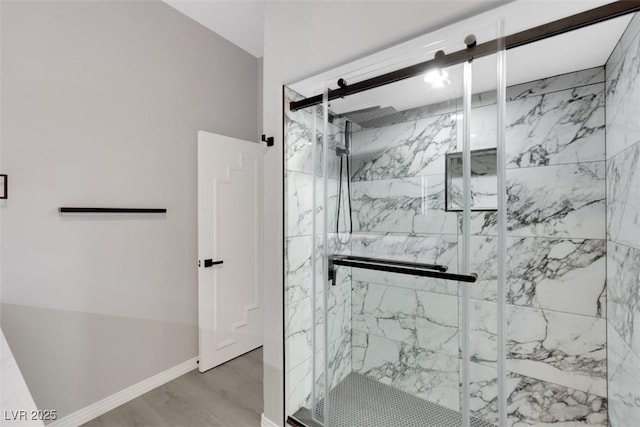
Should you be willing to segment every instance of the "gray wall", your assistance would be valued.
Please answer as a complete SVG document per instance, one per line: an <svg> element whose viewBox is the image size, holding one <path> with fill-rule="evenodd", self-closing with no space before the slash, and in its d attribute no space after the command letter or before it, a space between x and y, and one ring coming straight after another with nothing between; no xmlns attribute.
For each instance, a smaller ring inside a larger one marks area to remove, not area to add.
<svg viewBox="0 0 640 427"><path fill-rule="evenodd" d="M607 138L606 145L607 215L607 316L609 411L610 425L614 427L640 425L640 328L640 130L638 123L640 100L640 78L637 65L640 53L640 15L636 14L606 64L606 124Z"/></svg>
<svg viewBox="0 0 640 427"><path fill-rule="evenodd" d="M159 1L95 2L1 2L2 172L10 175L10 199L2 206L1 251L2 328L39 408L57 409L61 417L197 355L196 131L204 130L249 140L258 140L260 61ZM165 207L167 215L117 216L59 215L58 206Z"/></svg>

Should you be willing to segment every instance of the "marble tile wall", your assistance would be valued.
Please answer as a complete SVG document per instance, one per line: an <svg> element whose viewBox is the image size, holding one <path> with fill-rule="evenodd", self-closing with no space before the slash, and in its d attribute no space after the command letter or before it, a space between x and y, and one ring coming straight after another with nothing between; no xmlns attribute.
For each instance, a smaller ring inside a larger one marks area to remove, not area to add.
<svg viewBox="0 0 640 427"><path fill-rule="evenodd" d="M607 142L606 152L607 244L607 303L609 407L610 425L616 427L640 425L640 335L640 124L637 119L640 112L640 78L638 74L638 64L640 60L640 16L636 13L606 64L606 120Z"/></svg>
<svg viewBox="0 0 640 427"><path fill-rule="evenodd" d="M330 218L335 215L337 200L338 164L334 155L329 156L328 170L324 170L322 143L323 119L319 111L304 110L292 113L287 108L284 122L285 132L285 336L286 408L287 414L292 414L301 407L311 407L312 391L315 386L316 398L321 398L324 391L325 368L324 363L324 334L325 328L329 337L327 365L330 387L336 384L351 371L351 280L349 271L340 271L336 286L326 291L327 315L324 319L325 290L322 286L321 254L324 244L336 252L335 233L329 233L329 241L323 242L323 217L325 208ZM331 147L341 142L341 129L337 126L330 126L329 143ZM288 89L285 94L286 102L297 99L298 95ZM327 196L327 206L324 201L325 194L322 177L326 173L328 177ZM314 294L312 290L312 279L315 275L319 287ZM314 346L312 328L315 317L316 340ZM314 273L312 260L315 255L316 270ZM314 358L316 378L313 378ZM312 358L314 347L317 354ZM316 223L314 240L314 219Z"/></svg>
<svg viewBox="0 0 640 427"><path fill-rule="evenodd" d="M604 68L598 67L511 87L507 90L508 282L507 369L509 373L509 425L544 425L554 423L577 425L607 425L606 292L606 228L605 101ZM449 103L443 109L423 108L413 121L354 133L353 143L354 172L352 178L356 233L352 245L352 253L445 264L456 272L461 259L461 214L444 210L444 154L460 150L460 133L457 116ZM459 409L458 384L458 288L450 282L356 270L352 273L352 367L356 371L454 409ZM472 213L471 266L480 279L471 289L472 414L491 422L497 421L496 372L496 243L495 212ZM495 147L495 107L489 94L475 97L472 113L472 149Z"/></svg>
<svg viewBox="0 0 640 427"><path fill-rule="evenodd" d="M637 391L640 356L640 261L640 130L632 113L640 104L640 84L631 72L638 64L640 22L635 17L605 69L595 68L510 87L507 92L507 169L508 203L507 352L509 425L627 425L630 418L640 425L640 396ZM330 337L329 350L330 381L335 384L352 369L455 410L459 408L458 288L449 282L354 269L328 297ZM456 107L449 103L402 114L415 120L353 134L353 180L354 234L345 250L357 254L446 264L456 272L460 261L460 214L444 211L444 155L459 150ZM286 189L287 413L310 404L312 300L322 301L324 297L311 295L312 220L322 209L312 209L313 177L322 167L312 162L311 149L321 158L321 146L311 143L313 118L309 112L286 113ZM480 275L471 292L471 407L474 415L493 422L497 420L496 353L496 233L494 212L473 212L471 226L472 270ZM492 147L496 130L488 125L496 110L486 95L473 105L473 149ZM337 163L330 163L328 173L331 180L328 211L335 210ZM339 139L339 128L332 137Z"/></svg>

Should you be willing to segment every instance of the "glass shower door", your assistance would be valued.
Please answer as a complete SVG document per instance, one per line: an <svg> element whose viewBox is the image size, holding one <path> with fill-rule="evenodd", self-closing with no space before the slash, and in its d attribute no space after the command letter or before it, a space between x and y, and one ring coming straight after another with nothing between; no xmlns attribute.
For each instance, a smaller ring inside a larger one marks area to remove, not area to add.
<svg viewBox="0 0 640 427"><path fill-rule="evenodd" d="M498 339L497 244L498 181L497 158L498 119L496 55L476 61L434 68L427 73L329 102L326 89L321 115L323 119L322 146L314 175L315 201L314 256L314 349L312 407L313 420L327 426L386 426L390 425L481 426L498 425ZM438 47L448 52L465 49L462 39L457 45L439 46L421 54L431 59ZM353 74L344 80L360 81L369 76ZM487 31L477 36L492 40Z"/></svg>

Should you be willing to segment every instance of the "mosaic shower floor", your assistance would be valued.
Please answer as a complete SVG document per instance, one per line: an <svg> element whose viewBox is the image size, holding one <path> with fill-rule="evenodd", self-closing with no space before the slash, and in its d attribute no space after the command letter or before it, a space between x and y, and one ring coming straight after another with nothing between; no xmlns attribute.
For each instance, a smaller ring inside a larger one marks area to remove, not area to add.
<svg viewBox="0 0 640 427"><path fill-rule="evenodd" d="M393 427L397 426L410 427L461 427L461 413L404 392L359 374L352 372L329 393L329 427ZM309 422L311 413L304 407L294 415L297 420L308 426L317 426L317 423ZM472 418L471 427L494 427L494 425L478 419ZM323 412L324 401L321 401L316 409L319 413Z"/></svg>

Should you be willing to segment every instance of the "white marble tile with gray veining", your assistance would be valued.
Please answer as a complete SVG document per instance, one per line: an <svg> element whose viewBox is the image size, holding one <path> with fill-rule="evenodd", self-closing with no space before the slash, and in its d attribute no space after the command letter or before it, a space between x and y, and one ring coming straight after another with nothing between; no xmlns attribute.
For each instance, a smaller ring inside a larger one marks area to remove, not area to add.
<svg viewBox="0 0 640 427"><path fill-rule="evenodd" d="M607 138L606 143L607 157L612 157L640 140L640 123L637 119L640 115L640 79L638 75L638 68L640 64L640 36L636 36L616 63L607 63L606 100L606 124ZM638 20L637 16L634 21Z"/></svg>
<svg viewBox="0 0 640 427"><path fill-rule="evenodd" d="M518 305L529 306L591 316L605 317L606 311L606 245L604 240L525 238L508 238L507 259L507 302Z"/></svg>
<svg viewBox="0 0 640 427"><path fill-rule="evenodd" d="M406 392L455 410L459 410L459 384L458 357L431 351L422 348L376 336L354 331L352 336L353 344L353 358L352 365L354 371Z"/></svg>
<svg viewBox="0 0 640 427"><path fill-rule="evenodd" d="M496 155L495 150L489 149L484 149L480 151L472 151L471 155L470 178L470 209L478 211L489 211L497 209L497 182ZM464 162L462 153L458 153L447 158L447 186L446 203L448 209L453 210L462 211L464 207L464 196L463 191L464 187Z"/></svg>
<svg viewBox="0 0 640 427"><path fill-rule="evenodd" d="M358 231L390 232L407 233L456 234L457 213L444 211L444 175L439 175L410 178L367 181L357 181L352 184L352 201L354 220L354 229Z"/></svg>
<svg viewBox="0 0 640 427"><path fill-rule="evenodd" d="M497 305L495 302L473 299L469 299L467 315L469 320L469 355L471 362L494 367L497 359L497 337L496 333L498 324L497 321ZM461 300L460 305L460 313L463 312Z"/></svg>
<svg viewBox="0 0 640 427"><path fill-rule="evenodd" d="M352 236L351 254L355 255L443 265L447 266L449 272L458 272L457 253L457 235L419 235L359 233ZM444 294L457 295L457 283L446 280L377 271L362 269L352 269L353 280L403 287Z"/></svg>
<svg viewBox="0 0 640 427"><path fill-rule="evenodd" d="M405 121L418 120L432 116L445 114L447 113L455 115L460 108L461 99L453 99L434 104L430 104L402 111L400 113L404 118Z"/></svg>
<svg viewBox="0 0 640 427"><path fill-rule="evenodd" d="M507 224L508 234L512 236L589 238L598 239L605 239L605 177L604 162L528 168L511 169L507 171Z"/></svg>
<svg viewBox="0 0 640 427"><path fill-rule="evenodd" d="M564 386L509 372L507 379L508 400L507 398L508 427L543 426L565 426L569 427L592 426L607 427L607 398Z"/></svg>
<svg viewBox="0 0 640 427"><path fill-rule="evenodd" d="M527 307L515 306L507 304L507 356L506 367L509 371L606 397L606 319ZM471 299L469 315L471 320L470 341L470 357L473 362L494 366L497 359L497 307L495 302L476 300Z"/></svg>
<svg viewBox="0 0 640 427"><path fill-rule="evenodd" d="M472 211L469 216L470 220L470 235L487 236L497 236L497 211L482 211L476 212ZM463 235L463 214L461 211L458 216L458 233Z"/></svg>
<svg viewBox="0 0 640 427"><path fill-rule="evenodd" d="M458 315L457 310L458 298L454 296L419 291L376 284L359 282L354 282L353 287L352 305L353 309L353 329L370 334L406 343L429 350L456 356L458 351Z"/></svg>
<svg viewBox="0 0 640 427"><path fill-rule="evenodd" d="M610 68L618 64L621 58L627 54L627 50L631 47L633 43L637 42L638 36L640 32L640 14L634 13L631 20L609 57L606 64L606 70L607 78L610 78Z"/></svg>
<svg viewBox="0 0 640 427"><path fill-rule="evenodd" d="M330 362L329 366L331 375L330 387L334 387L344 379L348 374L352 372L351 341L351 333L342 339L334 342L330 348L331 353L333 354L333 358Z"/></svg>
<svg viewBox="0 0 640 427"><path fill-rule="evenodd" d="M311 332L312 322L312 305L311 298L306 298L285 306L285 350L287 364L286 368L287 372L312 356L312 336Z"/></svg>
<svg viewBox="0 0 640 427"><path fill-rule="evenodd" d="M607 398L587 393L567 387L514 373L508 373L506 382L507 398L508 426L513 427L552 425L573 426L607 426ZM494 424L498 424L498 401L497 370L492 367L471 363L470 378L470 396L469 405L472 416Z"/></svg>
<svg viewBox="0 0 640 427"><path fill-rule="evenodd" d="M506 367L509 371L565 386L604 397L607 397L606 364L606 319L525 307L507 305L507 358Z"/></svg>
<svg viewBox="0 0 640 427"><path fill-rule="evenodd" d="M476 282L469 286L469 296L476 299L491 300L495 301L497 294L497 238L492 236L481 236L471 235L469 241L470 249L469 272L477 274L478 277ZM464 239L461 234L459 238L459 265L463 265L463 253Z"/></svg>
<svg viewBox="0 0 640 427"><path fill-rule="evenodd" d="M301 110L293 112L285 108L284 129L284 137L285 169L310 174L318 174L321 172L322 144L321 134L323 126L322 118L314 117L309 111Z"/></svg>
<svg viewBox="0 0 640 427"><path fill-rule="evenodd" d="M632 146L619 153L607 161L607 229L609 239L636 248L640 248L640 141Z"/></svg>
<svg viewBox="0 0 640 427"><path fill-rule="evenodd" d="M497 108L495 104L495 95L493 95L493 102L488 105L478 105L473 107L471 111L470 134L470 150L480 150L490 148L495 148L497 145ZM458 123L457 130L457 141L456 152L463 152L463 131L464 133L463 120L464 116L461 111L457 116Z"/></svg>
<svg viewBox="0 0 640 427"><path fill-rule="evenodd" d="M285 297L288 304L296 302L311 295L312 281L312 265L311 261L312 249L312 236L299 236L285 239Z"/></svg>
<svg viewBox="0 0 640 427"><path fill-rule="evenodd" d="M609 325L614 328L627 345L640 355L640 250L608 241L607 248L607 279L608 293L607 298L608 306L607 310Z"/></svg>
<svg viewBox="0 0 640 427"><path fill-rule="evenodd" d="M445 169L444 159L445 153L455 151L456 143L456 126L457 120L451 118L451 113L404 123L353 133L353 141L352 160L353 164L352 175L353 181L409 177L443 174Z"/></svg>
<svg viewBox="0 0 640 427"><path fill-rule="evenodd" d="M609 325L608 330L608 371L609 385L608 394L610 423L611 427L623 427L640 425L640 357L622 339L614 328Z"/></svg>
<svg viewBox="0 0 640 427"><path fill-rule="evenodd" d="M285 381L285 387L286 397L285 402L287 415L295 413L299 409L303 407L308 407L311 402L312 386L312 360L309 358L298 364L298 365L286 370Z"/></svg>
<svg viewBox="0 0 640 427"><path fill-rule="evenodd" d="M312 233L313 215L314 210L313 205L314 179L312 175L291 171L286 171L285 175L286 197L286 202L285 219L286 225L285 236L289 237L294 236L309 235ZM322 204L317 204L316 208L316 212L320 212Z"/></svg>
<svg viewBox="0 0 640 427"><path fill-rule="evenodd" d="M284 166L285 170L301 172L313 175L321 176L324 170L323 139L325 125L321 109L317 107L313 107L304 110L292 111L285 107L284 126L284 147L285 159ZM335 154L335 147L344 144L344 129L331 123L327 123L328 135L328 144L329 148L327 160L327 166L330 177L338 177L338 158ZM295 92L289 90L289 96L295 98ZM287 106L291 98L286 98L285 105Z"/></svg>
<svg viewBox="0 0 640 427"><path fill-rule="evenodd" d="M352 304L351 280L347 279L335 286L330 286L328 290L327 299L328 306L327 311L328 315L327 336L330 343L340 340L347 336L349 336L352 328Z"/></svg>
<svg viewBox="0 0 640 427"><path fill-rule="evenodd" d="M506 112L506 159L508 168L600 161L605 159L605 140L604 83L596 84L508 102Z"/></svg>
<svg viewBox="0 0 640 427"><path fill-rule="evenodd" d="M565 90L598 83L603 83L605 79L604 67L595 67L587 69L568 73L511 86L507 88L507 101L510 101Z"/></svg>
<svg viewBox="0 0 640 427"><path fill-rule="evenodd" d="M496 425L498 424L498 404L497 369L493 367L471 362L469 373L469 407L471 416Z"/></svg>

